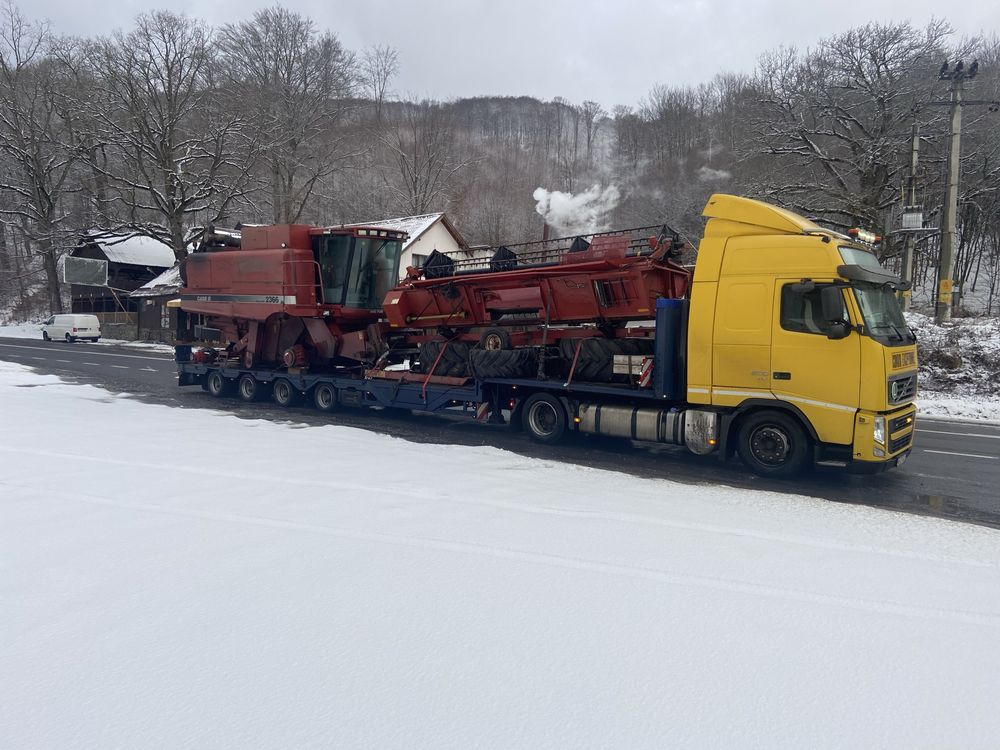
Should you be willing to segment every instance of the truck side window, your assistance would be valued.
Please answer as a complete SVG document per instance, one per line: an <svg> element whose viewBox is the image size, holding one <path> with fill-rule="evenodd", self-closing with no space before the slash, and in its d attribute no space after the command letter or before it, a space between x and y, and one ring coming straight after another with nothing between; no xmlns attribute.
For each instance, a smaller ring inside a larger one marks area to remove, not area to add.
<svg viewBox="0 0 1000 750"><path fill-rule="evenodd" d="M780 321L782 329L791 331L826 335L829 322L823 319L822 311L821 292L824 287L817 285L812 291L806 292L795 291L792 284L788 284L782 287ZM841 318L847 320L846 309Z"/></svg>

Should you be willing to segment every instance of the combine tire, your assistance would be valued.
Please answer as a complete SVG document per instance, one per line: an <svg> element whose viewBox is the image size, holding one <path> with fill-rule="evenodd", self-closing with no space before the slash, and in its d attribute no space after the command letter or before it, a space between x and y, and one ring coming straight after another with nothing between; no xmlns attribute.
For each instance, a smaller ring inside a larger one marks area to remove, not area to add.
<svg viewBox="0 0 1000 750"><path fill-rule="evenodd" d="M613 375L613 357L624 353L622 346L617 340L598 337L583 338L573 377L574 381L595 382L611 382ZM564 371L568 377L580 339L561 339L559 349Z"/></svg>
<svg viewBox="0 0 1000 750"><path fill-rule="evenodd" d="M332 412L336 410L338 405L337 395L335 387L327 383L321 383L316 385L313 391L313 399L316 409L322 412Z"/></svg>
<svg viewBox="0 0 1000 750"><path fill-rule="evenodd" d="M545 393L536 393L527 400L522 410L522 416L524 429L535 442L546 444L553 444L559 442L565 435L567 423L567 417L566 412L561 402L553 396Z"/></svg>
<svg viewBox="0 0 1000 750"><path fill-rule="evenodd" d="M803 470L809 461L810 445L804 430L795 418L777 410L765 410L745 416L740 424L738 438L738 452L744 463L754 472L762 476L781 478L791 477Z"/></svg>
<svg viewBox="0 0 1000 750"><path fill-rule="evenodd" d="M654 343L653 339L645 338L624 338L615 340L622 349L622 354L633 356L651 356L654 352Z"/></svg>
<svg viewBox="0 0 1000 750"><path fill-rule="evenodd" d="M285 407L291 407L298 404L301 395L298 389L286 378L279 378L274 383L272 392L274 401L280 406Z"/></svg>
<svg viewBox="0 0 1000 750"><path fill-rule="evenodd" d="M533 377L537 372L538 365L536 352L532 349L478 349L470 351L470 368L473 376L479 378L518 378Z"/></svg>
<svg viewBox="0 0 1000 750"><path fill-rule="evenodd" d="M205 390L214 397L219 398L229 395L233 387L233 383L222 375L221 371L213 370L206 375L205 386Z"/></svg>
<svg viewBox="0 0 1000 750"><path fill-rule="evenodd" d="M428 373L437 361L437 366L433 372L434 376L469 377L469 345L462 342L450 342L438 360L438 356L446 342L431 341L420 345L419 352L422 373Z"/></svg>
<svg viewBox="0 0 1000 750"><path fill-rule="evenodd" d="M512 344L510 336L508 332L502 328L496 327L490 327L483 332L480 339L479 344L480 349L487 350L508 350L512 349Z"/></svg>
<svg viewBox="0 0 1000 750"><path fill-rule="evenodd" d="M237 393L240 399L247 402L252 402L260 400L264 390L264 386L252 375L248 373L243 373L237 381Z"/></svg>

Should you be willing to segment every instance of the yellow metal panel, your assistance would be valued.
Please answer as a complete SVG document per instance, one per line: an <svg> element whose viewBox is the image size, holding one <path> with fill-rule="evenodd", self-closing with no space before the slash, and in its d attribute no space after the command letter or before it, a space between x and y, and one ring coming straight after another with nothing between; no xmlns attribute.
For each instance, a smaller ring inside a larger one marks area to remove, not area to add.
<svg viewBox="0 0 1000 750"><path fill-rule="evenodd" d="M688 402L704 404L711 403L713 330L717 287L716 283L693 283L692 288L688 327L687 357Z"/></svg>
<svg viewBox="0 0 1000 750"><path fill-rule="evenodd" d="M753 388L768 388L770 376L771 305L772 278L724 277L719 284L713 354L713 385L718 386Z"/></svg>
<svg viewBox="0 0 1000 750"><path fill-rule="evenodd" d="M798 234L824 230L813 222L794 213L766 203L746 198L725 194L714 194L709 198L702 215L711 219L718 219L765 228L779 233Z"/></svg>

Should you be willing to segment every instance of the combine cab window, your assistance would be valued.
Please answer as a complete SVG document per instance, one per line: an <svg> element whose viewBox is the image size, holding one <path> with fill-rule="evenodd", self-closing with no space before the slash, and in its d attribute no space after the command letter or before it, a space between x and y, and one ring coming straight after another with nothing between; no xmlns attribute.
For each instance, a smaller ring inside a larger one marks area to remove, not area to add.
<svg viewBox="0 0 1000 750"><path fill-rule="evenodd" d="M350 256L350 245L353 238L348 235L320 237L317 258L320 267L321 281L323 288L323 298L326 304L343 304L345 294Z"/></svg>
<svg viewBox="0 0 1000 750"><path fill-rule="evenodd" d="M379 310L386 293L398 282L398 272L401 250L401 243L394 239L360 237L356 239L351 268L350 278L345 305L354 308L372 310Z"/></svg>

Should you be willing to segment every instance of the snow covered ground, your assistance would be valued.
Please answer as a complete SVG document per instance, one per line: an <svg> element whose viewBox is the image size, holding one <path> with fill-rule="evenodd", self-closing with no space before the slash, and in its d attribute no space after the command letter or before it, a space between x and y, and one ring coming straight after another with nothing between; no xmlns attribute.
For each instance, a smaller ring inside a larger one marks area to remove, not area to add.
<svg viewBox="0 0 1000 750"><path fill-rule="evenodd" d="M932 317L918 313L906 313L907 323L917 332L920 366L918 406L922 416L939 416L1000 422L1000 398L996 386L1000 372L1000 318L956 318L947 326L936 325Z"/></svg>
<svg viewBox="0 0 1000 750"><path fill-rule="evenodd" d="M3 748L214 747L542 748L785 747L995 747L1000 733L1000 534L994 530L795 496L678 484L526 458L491 448L420 445L352 428L245 420L218 412L147 405L0 362L0 721Z"/></svg>

